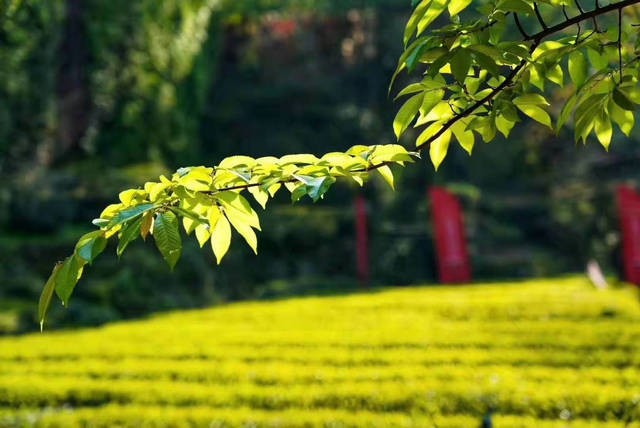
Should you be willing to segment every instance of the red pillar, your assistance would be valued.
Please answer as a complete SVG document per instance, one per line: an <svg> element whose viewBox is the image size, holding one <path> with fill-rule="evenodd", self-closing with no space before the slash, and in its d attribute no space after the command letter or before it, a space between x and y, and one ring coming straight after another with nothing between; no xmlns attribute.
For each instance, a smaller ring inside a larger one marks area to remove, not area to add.
<svg viewBox="0 0 640 428"><path fill-rule="evenodd" d="M627 186L619 186L617 189L617 199L620 223L620 227L622 234L622 245L623 255L624 277L625 280L636 285L640 285L640 196L631 188Z"/></svg>
<svg viewBox="0 0 640 428"><path fill-rule="evenodd" d="M443 283L465 283L471 281L471 269L465 236L462 212L458 200L450 193L443 188L433 187L429 189L429 196L431 200L433 225L439 281Z"/></svg>
<svg viewBox="0 0 640 428"><path fill-rule="evenodd" d="M361 286L368 286L370 277L369 270L368 239L366 199L361 195L357 195L354 200L354 206L356 229L356 264L358 280Z"/></svg>

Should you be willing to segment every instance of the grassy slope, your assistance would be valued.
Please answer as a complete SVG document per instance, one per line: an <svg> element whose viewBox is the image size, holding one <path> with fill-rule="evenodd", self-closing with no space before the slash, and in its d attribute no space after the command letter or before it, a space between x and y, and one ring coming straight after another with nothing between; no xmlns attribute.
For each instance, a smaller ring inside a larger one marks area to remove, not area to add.
<svg viewBox="0 0 640 428"><path fill-rule="evenodd" d="M627 419L640 420L640 309L633 289L598 292L578 278L525 283L457 287L389 289L369 294L238 304L213 309L174 313L136 322L119 323L97 329L0 339L0 426L139 426L144 421L150 426L305 426L331 427L355 426L476 427L488 408L494 408L495 427L622 427Z"/></svg>

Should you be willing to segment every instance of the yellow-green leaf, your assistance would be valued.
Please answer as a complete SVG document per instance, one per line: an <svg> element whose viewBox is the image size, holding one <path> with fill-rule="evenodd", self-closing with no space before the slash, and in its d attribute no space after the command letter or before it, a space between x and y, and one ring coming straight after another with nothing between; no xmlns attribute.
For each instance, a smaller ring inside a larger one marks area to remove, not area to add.
<svg viewBox="0 0 640 428"><path fill-rule="evenodd" d="M597 138L601 145L608 151L610 144L613 132L611 122L602 111L601 114L596 115L594 118L594 130Z"/></svg>
<svg viewBox="0 0 640 428"><path fill-rule="evenodd" d="M450 16L454 16L458 14L466 8L471 4L472 0L451 0L448 5L448 9Z"/></svg>
<svg viewBox="0 0 640 428"><path fill-rule="evenodd" d="M456 138L458 142L467 153L471 155L473 148L475 140L474 135L472 131L466 129L468 123L463 119L453 124L450 128L453 134Z"/></svg>
<svg viewBox="0 0 640 428"><path fill-rule="evenodd" d="M450 130L447 130L430 144L429 151L430 158L433 164L435 169L437 170L447 154L448 149L452 134Z"/></svg>
<svg viewBox="0 0 640 428"><path fill-rule="evenodd" d="M516 104L516 107L526 115L540 123L550 128L551 128L551 119L549 115L546 111L539 107L535 105L527 104ZM514 102L515 105L515 99Z"/></svg>
<svg viewBox="0 0 640 428"><path fill-rule="evenodd" d="M195 228L195 235L200 247L202 248L207 241L208 241L211 236L210 228L207 224L203 223L199 223Z"/></svg>
<svg viewBox="0 0 640 428"><path fill-rule="evenodd" d="M211 234L211 243L213 252L216 257L218 265L219 264L227 252L229 248L231 240L231 231L230 224L226 217L222 215L216 224L216 225Z"/></svg>
<svg viewBox="0 0 640 428"><path fill-rule="evenodd" d="M570 77L574 84L577 88L581 87L586 80L588 76L588 65L587 61L584 56L580 51L572 51L568 58L568 69Z"/></svg>
<svg viewBox="0 0 640 428"><path fill-rule="evenodd" d="M378 168L377 169L378 172L389 186L393 189L394 189L394 179L393 174L391 168L387 165L385 165Z"/></svg>
<svg viewBox="0 0 640 428"><path fill-rule="evenodd" d="M414 119L422 103L423 95L424 94L420 93L409 98L399 110L394 120L393 125L394 132L398 140L400 137Z"/></svg>
<svg viewBox="0 0 640 428"><path fill-rule="evenodd" d="M613 120L624 134L624 135L629 136L634 126L635 121L633 112L619 107L612 99L609 103L608 108L611 119Z"/></svg>

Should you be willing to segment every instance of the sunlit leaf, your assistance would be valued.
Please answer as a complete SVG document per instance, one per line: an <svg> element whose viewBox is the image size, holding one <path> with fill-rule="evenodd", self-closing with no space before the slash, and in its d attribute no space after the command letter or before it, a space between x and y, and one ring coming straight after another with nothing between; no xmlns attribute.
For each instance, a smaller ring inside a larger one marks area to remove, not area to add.
<svg viewBox="0 0 640 428"><path fill-rule="evenodd" d="M583 85L586 80L588 76L588 65L587 61L584 56L580 51L575 51L569 54L568 61L568 69L570 77L576 87L578 88Z"/></svg>
<svg viewBox="0 0 640 428"><path fill-rule="evenodd" d="M424 98L422 94L417 94L408 99L399 110L393 122L393 128L397 139L401 138L400 137L416 116Z"/></svg>
<svg viewBox="0 0 640 428"><path fill-rule="evenodd" d="M433 164L435 169L437 170L446 156L448 151L449 145L451 138L451 131L447 130L441 135L432 142L429 147L429 152L430 158Z"/></svg>
<svg viewBox="0 0 640 428"><path fill-rule="evenodd" d="M224 215L216 222L215 228L212 230L211 237L211 243L213 252L216 258L219 265L228 251L231 240L231 230L230 223Z"/></svg>

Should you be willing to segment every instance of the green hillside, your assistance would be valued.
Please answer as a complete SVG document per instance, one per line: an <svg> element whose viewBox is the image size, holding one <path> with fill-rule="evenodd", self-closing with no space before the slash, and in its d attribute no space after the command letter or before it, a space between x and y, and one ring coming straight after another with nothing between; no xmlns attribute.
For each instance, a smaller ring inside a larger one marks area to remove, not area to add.
<svg viewBox="0 0 640 428"><path fill-rule="evenodd" d="M509 284L487 284L459 287L422 287L386 289L366 294L238 304L210 309L166 314L149 319L72 332L55 332L0 339L0 426L109 427L113 426L294 427L478 427L489 410L495 427L640 427L640 306L634 289L596 291L583 279L572 278Z"/></svg>

